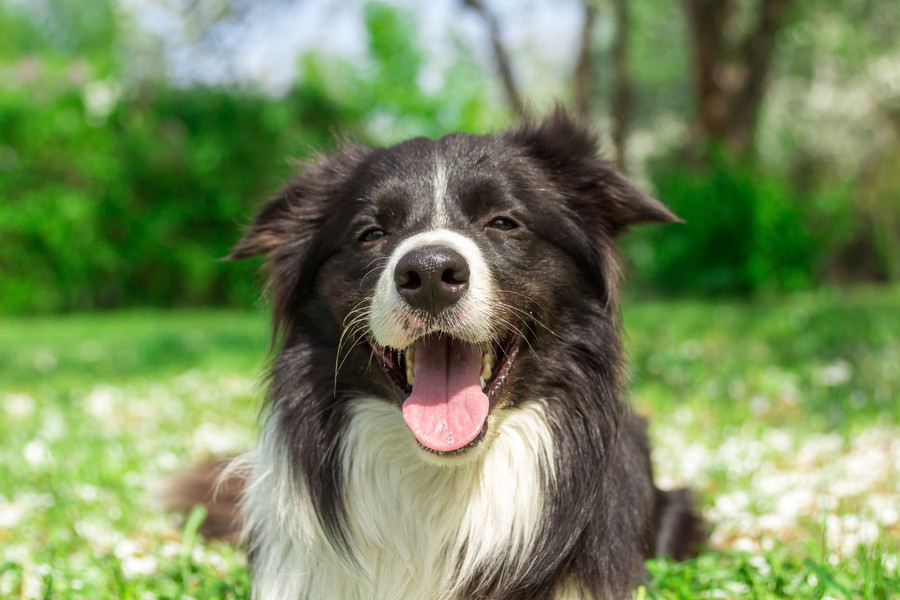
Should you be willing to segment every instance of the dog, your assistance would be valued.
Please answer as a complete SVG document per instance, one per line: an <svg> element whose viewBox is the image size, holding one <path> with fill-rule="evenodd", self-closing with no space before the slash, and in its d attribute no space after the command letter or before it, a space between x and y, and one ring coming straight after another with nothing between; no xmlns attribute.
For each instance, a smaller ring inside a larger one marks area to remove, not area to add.
<svg viewBox="0 0 900 600"><path fill-rule="evenodd" d="M241 516L256 600L345 599L600 599L629 597L644 574L644 560L654 555L689 556L704 536L688 490L660 491L653 484L646 425L624 402L624 370L620 331L616 237L633 225L680 221L665 205L644 193L598 156L597 137L560 110L503 133L480 136L455 133L436 140L417 138L383 149L347 143L331 154L308 161L279 194L265 204L228 258L265 257L273 315L275 348L258 448L238 461L242 466Z"/></svg>

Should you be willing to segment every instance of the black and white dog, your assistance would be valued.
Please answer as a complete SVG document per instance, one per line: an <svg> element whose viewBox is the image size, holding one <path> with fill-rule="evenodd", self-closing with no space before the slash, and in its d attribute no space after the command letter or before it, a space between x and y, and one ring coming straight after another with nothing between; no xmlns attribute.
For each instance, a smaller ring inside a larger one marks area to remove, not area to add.
<svg viewBox="0 0 900 600"><path fill-rule="evenodd" d="M596 138L558 111L542 121L492 136L451 135L437 140L414 139L389 148L350 146L309 163L259 214L230 257L266 256L277 341L259 447L245 458L249 468L241 509L257 600L344 599L429 600L466 598L589 599L628 597L642 576L644 559L658 553L684 557L701 534L686 491L660 492L653 485L645 425L623 402L623 364L617 301L619 269L613 238L633 224L678 221L668 209L640 191L597 156Z"/></svg>

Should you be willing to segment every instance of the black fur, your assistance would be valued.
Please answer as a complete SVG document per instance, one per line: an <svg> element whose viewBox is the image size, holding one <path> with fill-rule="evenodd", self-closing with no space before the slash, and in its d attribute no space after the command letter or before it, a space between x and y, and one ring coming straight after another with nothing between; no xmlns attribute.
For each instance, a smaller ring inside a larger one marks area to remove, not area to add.
<svg viewBox="0 0 900 600"><path fill-rule="evenodd" d="M643 194L597 155L596 138L559 111L540 122L489 136L452 135L437 140L415 139L384 150L352 146L307 164L276 198L267 203L230 257L266 255L278 351L270 376L269 409L289 454L295 478L309 489L320 519L335 542L352 553L346 527L340 452L350 401L362 395L382 397L396 403L394 391L384 374L370 365L371 351L364 343L346 345L338 357L338 345L347 314L370 296L384 258L407 236L423 231L429 225L432 167L437 156L448 168L449 227L474 239L490 264L502 301L517 308L506 319L514 323L528 313L527 341L494 410L503 410L526 399L545 398L557 457L555 482L544 481L546 508L543 528L528 558L528 567L516 575L501 568L470 581L468 598L550 598L559 582L573 578L598 598L627 596L642 576L644 559L660 552L684 558L701 535L686 492L660 492L653 485L645 425L623 402L623 362L619 331L618 294L619 265L613 239L634 224L679 221L663 204ZM500 237L481 225L496 214L514 215L524 226ZM390 233L381 244L360 245L359 234L374 224ZM335 378L335 362L343 364Z"/></svg>

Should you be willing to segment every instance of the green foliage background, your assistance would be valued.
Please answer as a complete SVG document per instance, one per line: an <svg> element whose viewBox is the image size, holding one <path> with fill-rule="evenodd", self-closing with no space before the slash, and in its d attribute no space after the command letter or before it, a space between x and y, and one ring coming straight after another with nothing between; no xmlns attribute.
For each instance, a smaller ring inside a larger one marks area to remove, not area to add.
<svg viewBox="0 0 900 600"><path fill-rule="evenodd" d="M31 63L34 73L0 89L0 198L0 311L16 313L98 308L129 305L248 305L259 295L249 266L219 264L251 218L255 207L293 171L288 160L335 146L336 132L369 142L374 136L366 124L385 120L393 126L378 139L399 139L414 134L435 136L453 129L484 130L490 117L479 84L462 83L473 78L472 61L460 60L444 74L444 88L428 95L416 84L424 63L420 48L397 32L413 29L408 15L375 3L365 10L372 66L363 72L344 62L306 55L300 66L304 76L284 97L274 98L248 88L196 86L181 89L159 81L145 81L123 89L115 78L101 79L94 92L113 96L110 113L93 114L89 87L66 81L81 77L50 41ZM0 13L0 31L29 32L18 40L17 51L40 49L30 36L35 28L20 16ZM112 67L105 60L80 65L93 76ZM83 32L86 39L94 39L90 27Z"/></svg>
<svg viewBox="0 0 900 600"><path fill-rule="evenodd" d="M363 8L368 56L364 66L323 54L308 54L299 59L297 80L286 94L277 97L245 85L178 85L166 79L157 65L144 74L134 64L159 62L149 42L114 0L80 3L73 0L46 0L35 13L21 4L0 0L0 215L0 312L17 314L133 306L218 305L247 306L258 298L253 265L219 263L257 207L293 169L288 160L333 147L339 134L371 143L391 143L417 134L434 137L453 131L485 132L509 125L510 117L492 92L490 77L460 42L453 60L439 75L440 86L426 91L421 82L428 66L411 14L385 4L369 3ZM685 152L683 143L659 148L642 181L689 223L638 233L624 244L639 288L651 294L752 294L809 288L828 281L897 279L900 249L900 214L895 152L848 175L788 137L777 144L790 158L777 168L752 156L739 160L720 149ZM657 1L635 4L631 67L635 84L634 127L651 127L662 114L687 123L692 115L690 61L678 8ZM777 66L783 77L806 77L821 43L807 25L821 1L805 4L788 26L785 56ZM847 40L848 32L831 33L836 64L849 73L884 48L888 33L876 29ZM600 35L597 105L608 102L608 39ZM873 4L845 7L850 18L883 21Z"/></svg>

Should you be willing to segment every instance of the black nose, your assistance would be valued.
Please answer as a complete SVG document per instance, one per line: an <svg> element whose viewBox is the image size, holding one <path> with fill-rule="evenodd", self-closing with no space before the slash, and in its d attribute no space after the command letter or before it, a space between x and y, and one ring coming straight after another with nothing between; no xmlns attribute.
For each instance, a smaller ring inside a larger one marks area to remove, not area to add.
<svg viewBox="0 0 900 600"><path fill-rule="evenodd" d="M394 279L398 293L404 297L409 305L436 315L459 299L468 287L470 273L468 264L461 254L446 246L428 246L412 250L399 259L394 271Z"/></svg>

